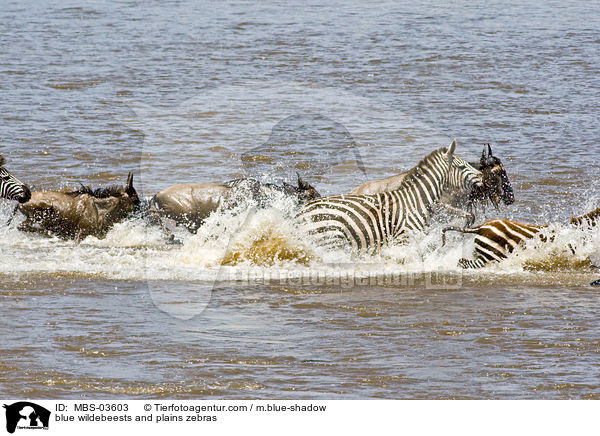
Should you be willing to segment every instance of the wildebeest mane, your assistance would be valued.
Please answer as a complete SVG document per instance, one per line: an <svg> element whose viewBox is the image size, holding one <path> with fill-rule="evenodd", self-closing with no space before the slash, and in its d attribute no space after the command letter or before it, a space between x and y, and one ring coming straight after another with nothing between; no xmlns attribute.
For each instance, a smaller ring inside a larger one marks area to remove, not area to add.
<svg viewBox="0 0 600 436"><path fill-rule="evenodd" d="M104 188L99 188L93 189L89 186L81 185L81 187L73 191L67 192L67 195L74 197L77 197L86 194L92 196L96 198L106 198L116 196L122 196L123 191L123 187L119 185L115 185Z"/></svg>

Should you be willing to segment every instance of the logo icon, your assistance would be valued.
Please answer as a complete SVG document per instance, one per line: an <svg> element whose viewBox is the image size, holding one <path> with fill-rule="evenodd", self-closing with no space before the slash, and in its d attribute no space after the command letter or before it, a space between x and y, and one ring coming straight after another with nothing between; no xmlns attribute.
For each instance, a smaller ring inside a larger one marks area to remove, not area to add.
<svg viewBox="0 0 600 436"><path fill-rule="evenodd" d="M22 401L3 406L6 410L6 428L9 433L14 433L17 428L22 429L48 429L51 411L34 403Z"/></svg>

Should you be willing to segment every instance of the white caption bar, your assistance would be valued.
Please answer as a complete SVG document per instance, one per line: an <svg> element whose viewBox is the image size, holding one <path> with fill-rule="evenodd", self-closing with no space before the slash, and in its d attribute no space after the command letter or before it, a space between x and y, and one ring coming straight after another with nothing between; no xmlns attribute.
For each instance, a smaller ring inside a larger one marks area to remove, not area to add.
<svg viewBox="0 0 600 436"><path fill-rule="evenodd" d="M598 404L592 401L350 401L226 401L216 400L188 401L166 400L84 401L68 400L60 401L11 399L1 401L4 406L4 413L0 413L0 434L31 435L106 435L108 431L117 434L168 434L186 435L255 434L265 435L298 434L405 434L409 435L432 434L456 435L557 434L582 434L595 427Z"/></svg>

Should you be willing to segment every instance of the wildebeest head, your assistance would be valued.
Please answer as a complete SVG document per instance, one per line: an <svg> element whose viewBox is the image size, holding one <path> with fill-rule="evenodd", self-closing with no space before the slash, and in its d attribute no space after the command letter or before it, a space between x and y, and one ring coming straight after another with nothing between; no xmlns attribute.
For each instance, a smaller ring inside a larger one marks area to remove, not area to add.
<svg viewBox="0 0 600 436"><path fill-rule="evenodd" d="M320 197L319 192L313 186L306 182L302 179L299 173L295 173L297 174L297 187L290 184L284 182L284 189L287 194L296 195L298 199L301 203Z"/></svg>
<svg viewBox="0 0 600 436"><path fill-rule="evenodd" d="M120 185L116 185L106 188L101 188L93 189L87 186L82 186L78 189L70 192L67 194L73 197L77 197L86 194L97 199L117 199L116 208L126 215L136 210L140 204L140 199L133 185L134 176L132 172L130 172L125 186Z"/></svg>
<svg viewBox="0 0 600 436"><path fill-rule="evenodd" d="M506 205L511 205L514 201L514 196L513 189L505 169L500 159L493 155L490 144L485 144L480 161L479 169L482 173L483 185L482 192L479 193L483 200L489 200L497 207L501 200Z"/></svg>
<svg viewBox="0 0 600 436"><path fill-rule="evenodd" d="M141 203L137 192L133 185L133 181L134 177L132 172L129 172L126 185L119 191L120 205L122 211L123 217L137 210Z"/></svg>
<svg viewBox="0 0 600 436"><path fill-rule="evenodd" d="M28 186L23 183L19 180L7 170L4 168L5 158L0 154L0 198L5 198L11 200L15 200L20 203L24 203L30 200L31 196L31 192Z"/></svg>
<svg viewBox="0 0 600 436"><path fill-rule="evenodd" d="M107 211L107 216L109 220L119 220L138 210L141 202L133 184L134 177L132 172L130 172L125 186L119 186L119 185L104 189L100 188L93 191L93 196L99 199L106 198L112 200L106 203ZM102 201L98 200L95 205L100 209L104 209L104 205Z"/></svg>
<svg viewBox="0 0 600 436"><path fill-rule="evenodd" d="M124 190L124 194L130 199L133 205L137 208L140 204L140 200L136 190L135 189L133 185L133 178L134 180L133 172L130 172L128 175L127 183Z"/></svg>

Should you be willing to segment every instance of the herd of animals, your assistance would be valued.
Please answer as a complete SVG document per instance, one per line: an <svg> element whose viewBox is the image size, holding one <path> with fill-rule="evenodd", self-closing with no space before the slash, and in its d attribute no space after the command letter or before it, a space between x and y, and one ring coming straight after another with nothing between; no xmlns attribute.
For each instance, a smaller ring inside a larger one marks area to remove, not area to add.
<svg viewBox="0 0 600 436"><path fill-rule="evenodd" d="M5 160L0 154L0 197L18 202L13 215L19 212L26 218L19 226L20 231L56 235L62 238L81 240L90 235L102 238L117 223L135 214L145 217L151 225L164 226L165 218L195 233L209 215L218 210L231 209L250 198L257 207L270 207L274 193L291 199L296 203L295 218L299 226L310 234L317 244L326 247L352 247L357 250L374 251L386 244L401 243L407 232L426 228L432 216L441 213L466 219L465 227L446 227L443 231L443 244L448 230L475 235L474 259L460 259L459 265L464 268L480 268L491 262L497 262L507 258L517 246L538 236L543 242L549 238L540 231L546 226L524 224L506 219L495 219L473 227L477 207L492 203L497 209L500 204L511 205L514 201L513 189L501 160L493 154L491 146L485 145L479 162L471 164L455 154L456 140L451 145L431 152L409 171L377 181L366 182L346 194L321 197L317 190L298 175L297 183L277 185L244 178L222 183L193 183L173 185L159 192L148 202L140 199L134 187L133 173L129 174L125 185L94 189L84 186L70 190L30 192L29 187L4 168ZM572 218L569 225L594 227L600 219L600 207L582 216Z"/></svg>

